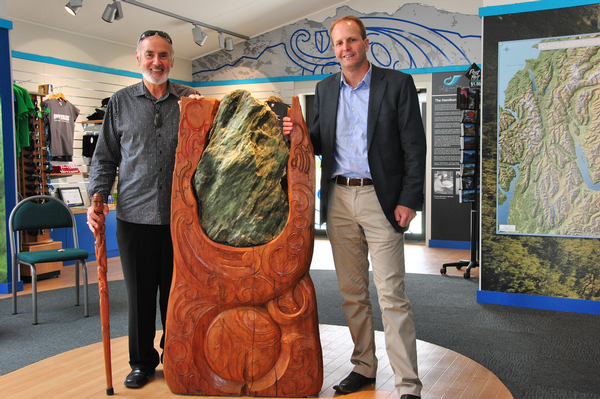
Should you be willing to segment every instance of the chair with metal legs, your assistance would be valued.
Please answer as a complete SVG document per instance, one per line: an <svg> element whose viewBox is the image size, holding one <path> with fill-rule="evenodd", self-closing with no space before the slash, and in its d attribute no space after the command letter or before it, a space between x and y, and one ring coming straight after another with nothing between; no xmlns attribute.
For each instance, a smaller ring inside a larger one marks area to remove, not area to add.
<svg viewBox="0 0 600 399"><path fill-rule="evenodd" d="M87 251L79 248L76 222L71 209L61 200L51 196L40 195L27 198L19 202L10 214L9 223L10 242L12 259L12 294L13 314L17 314L17 270L20 265L27 265L31 268L32 291L33 325L38 324L37 309L37 278L36 263L75 261L75 284L76 306L79 306L79 263L81 263L83 272L84 300L84 316L89 317L88 300L88 277L86 260L90 256ZM73 247L57 249L36 251L21 251L19 232L54 229L52 228L71 228L73 236Z"/></svg>

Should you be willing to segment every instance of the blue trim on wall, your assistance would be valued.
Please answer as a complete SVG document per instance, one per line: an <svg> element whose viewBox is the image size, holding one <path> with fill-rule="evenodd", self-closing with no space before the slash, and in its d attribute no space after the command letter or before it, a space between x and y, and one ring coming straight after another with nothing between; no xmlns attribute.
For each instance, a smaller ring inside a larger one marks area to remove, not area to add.
<svg viewBox="0 0 600 399"><path fill-rule="evenodd" d="M120 69L103 67L90 64L71 61L50 57L16 51L12 51L12 57L15 58L44 63L68 67L90 71L111 74L113 75L129 77L138 79L142 79L142 73L134 72ZM169 79L173 82L186 85L191 86L192 82L173 79Z"/></svg>
<svg viewBox="0 0 600 399"><path fill-rule="evenodd" d="M303 76L270 77L250 79L228 80L217 81L195 82L191 82L191 87L200 87L223 86L231 85L250 84L270 83L277 82L307 81L317 80L321 80L331 75L305 75Z"/></svg>
<svg viewBox="0 0 600 399"><path fill-rule="evenodd" d="M0 19L0 28L10 30L14 29L13 28L13 26L12 21L7 20L3 19Z"/></svg>
<svg viewBox="0 0 600 399"><path fill-rule="evenodd" d="M429 240L429 247L441 248L460 249L464 249L469 250L470 248L470 241L460 241L438 240Z"/></svg>
<svg viewBox="0 0 600 399"><path fill-rule="evenodd" d="M12 51L12 57L14 58L50 64L103 73L140 79L142 79L142 74L119 69L102 67L90 64L65 60L57 58L16 51ZM230 80L203 82L194 82L171 79L173 82L186 85L192 87L203 87L267 83L321 80L330 75L305 75L303 76L292 76L274 77L251 79ZM471 65L452 65L454 66L411 69L402 69L400 71L410 74L423 74L443 72L465 72Z"/></svg>
<svg viewBox="0 0 600 399"><path fill-rule="evenodd" d="M250 79L230 80L199 82L192 82L190 85L195 88L200 87L225 86L229 85L252 84L280 82L311 81L319 81L331 75L323 74L317 74L315 75L291 76L262 78ZM471 65L452 65L454 66L408 69L401 69L400 71L409 74L425 74L443 72L466 72Z"/></svg>
<svg viewBox="0 0 600 399"><path fill-rule="evenodd" d="M598 4L598 0L572 0L568 1L562 0L542 0L536 1L505 5L482 7L479 10L479 17L484 17L519 13L540 11L547 10L582 6L587 5Z"/></svg>
<svg viewBox="0 0 600 399"><path fill-rule="evenodd" d="M600 301L586 300L570 298L566 298L550 297L533 295L496 292L479 290L477 294L477 302L481 303L501 305L537 309L570 312L592 314L600 315Z"/></svg>
<svg viewBox="0 0 600 399"><path fill-rule="evenodd" d="M7 283L5 284L0 284L0 294L12 294L12 283ZM23 281L19 280L18 282L17 280L17 292L19 292L23 290Z"/></svg>
<svg viewBox="0 0 600 399"><path fill-rule="evenodd" d="M124 70L102 67L91 64L70 61L57 58L16 51L12 51L12 57L32 61L45 63L55 65L70 67L90 71L107 73L115 75L124 76L141 79L142 77L141 73L136 73Z"/></svg>

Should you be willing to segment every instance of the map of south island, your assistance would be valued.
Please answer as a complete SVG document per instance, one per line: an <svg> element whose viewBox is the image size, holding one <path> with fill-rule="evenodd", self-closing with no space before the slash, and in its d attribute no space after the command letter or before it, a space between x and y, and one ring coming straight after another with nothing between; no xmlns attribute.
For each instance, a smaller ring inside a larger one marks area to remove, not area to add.
<svg viewBox="0 0 600 399"><path fill-rule="evenodd" d="M600 237L600 33L592 35L499 42L498 75L497 232L503 234L594 237Z"/></svg>

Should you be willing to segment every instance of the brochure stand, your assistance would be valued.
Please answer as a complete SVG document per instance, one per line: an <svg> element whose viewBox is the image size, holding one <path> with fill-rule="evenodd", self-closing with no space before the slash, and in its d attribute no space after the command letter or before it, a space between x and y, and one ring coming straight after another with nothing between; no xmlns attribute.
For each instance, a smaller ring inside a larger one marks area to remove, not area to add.
<svg viewBox="0 0 600 399"><path fill-rule="evenodd" d="M456 262L444 263L440 271L442 275L446 273L448 267L456 267L458 271L463 267L467 267L464 273L464 279L470 278L471 269L479 266L478 257L478 218L479 212L478 208L480 188L479 183L479 167L480 117L479 113L480 105L480 88L457 88L457 107L463 111L461 134L461 183L459 199L460 203L472 203L471 213L470 240L470 259Z"/></svg>

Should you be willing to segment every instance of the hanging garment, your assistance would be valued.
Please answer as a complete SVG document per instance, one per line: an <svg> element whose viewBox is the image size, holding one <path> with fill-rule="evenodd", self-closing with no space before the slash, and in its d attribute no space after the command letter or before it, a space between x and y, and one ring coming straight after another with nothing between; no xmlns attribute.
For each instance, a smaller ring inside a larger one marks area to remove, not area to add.
<svg viewBox="0 0 600 399"><path fill-rule="evenodd" d="M49 109L50 145L50 152L54 160L59 159L71 160L73 153L73 143L75 127L75 121L80 111L68 101L56 98L47 101L45 106Z"/></svg>
<svg viewBox="0 0 600 399"><path fill-rule="evenodd" d="M13 87L15 102L15 141L17 156L20 156L21 149L24 147L29 147L29 116L35 113L35 108L33 103L27 90L13 83Z"/></svg>

